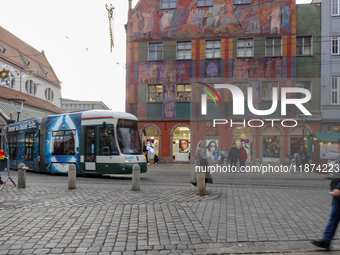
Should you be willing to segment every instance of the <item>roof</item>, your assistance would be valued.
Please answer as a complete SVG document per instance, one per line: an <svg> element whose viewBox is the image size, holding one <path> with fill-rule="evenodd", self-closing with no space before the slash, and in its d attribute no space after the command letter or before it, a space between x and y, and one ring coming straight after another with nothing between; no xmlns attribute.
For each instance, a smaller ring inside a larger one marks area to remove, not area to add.
<svg viewBox="0 0 340 255"><path fill-rule="evenodd" d="M22 93L19 93L18 91L2 86L0 86L0 99L8 99L6 100L0 100L3 102L8 101L8 102L12 109L13 107L9 99L24 100L24 105L28 105L32 107L35 107L41 110L47 111L51 113L57 113L57 114L61 113L65 113L65 111L64 111L50 102L30 95ZM0 108L1 109L3 109L3 105L1 103Z"/></svg>
<svg viewBox="0 0 340 255"><path fill-rule="evenodd" d="M41 78L46 79L59 87L60 87L60 82L53 69L47 59L43 51L41 52L37 50L20 39L2 27L0 25L0 48L6 49L4 53L0 49L0 58L2 58L22 69L26 69L33 70L34 73ZM25 65L24 61L29 61L29 66Z"/></svg>
<svg viewBox="0 0 340 255"><path fill-rule="evenodd" d="M311 136L316 138L321 141L328 142L337 142L340 137L340 133L312 133Z"/></svg>

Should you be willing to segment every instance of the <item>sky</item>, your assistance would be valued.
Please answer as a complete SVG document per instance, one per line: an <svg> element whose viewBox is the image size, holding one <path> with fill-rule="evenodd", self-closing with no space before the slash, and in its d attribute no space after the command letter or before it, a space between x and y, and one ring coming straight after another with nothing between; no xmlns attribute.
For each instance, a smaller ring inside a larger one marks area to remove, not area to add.
<svg viewBox="0 0 340 255"><path fill-rule="evenodd" d="M46 56L51 65L62 84L62 97L77 100L102 101L113 111L125 111L125 102L126 42L126 35L124 26L127 22L128 0L122 1L96 0L96 1L62 0L55 1L49 0L1 0L0 17L0 25L7 30L39 51L44 50ZM108 13L105 4L115 6L114 47L111 54L111 46ZM297 3L310 3L312 0L297 0ZM133 8L138 1L132 0Z"/></svg>

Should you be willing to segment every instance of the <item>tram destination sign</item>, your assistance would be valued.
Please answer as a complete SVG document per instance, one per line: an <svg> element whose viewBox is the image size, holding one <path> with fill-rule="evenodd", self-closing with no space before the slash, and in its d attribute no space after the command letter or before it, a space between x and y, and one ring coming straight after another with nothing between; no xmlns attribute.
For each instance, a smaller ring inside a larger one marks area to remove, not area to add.
<svg viewBox="0 0 340 255"><path fill-rule="evenodd" d="M29 120L27 121L20 122L18 123L12 124L7 128L7 132L15 132L22 131L33 130L37 129L37 120Z"/></svg>

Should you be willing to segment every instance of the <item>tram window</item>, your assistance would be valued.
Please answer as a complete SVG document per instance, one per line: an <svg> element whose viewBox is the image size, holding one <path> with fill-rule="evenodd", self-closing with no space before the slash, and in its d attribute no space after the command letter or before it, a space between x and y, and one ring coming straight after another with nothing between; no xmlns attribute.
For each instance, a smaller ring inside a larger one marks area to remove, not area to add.
<svg viewBox="0 0 340 255"><path fill-rule="evenodd" d="M25 161L33 161L33 140L34 134L32 133L26 133L25 136L25 155L24 157Z"/></svg>
<svg viewBox="0 0 340 255"><path fill-rule="evenodd" d="M52 154L55 155L75 155L75 141L74 139L75 135L75 131L73 130L67 130L65 131L54 131L52 135L53 137L53 150Z"/></svg>
<svg viewBox="0 0 340 255"><path fill-rule="evenodd" d="M137 121L131 120L119 120L117 126L117 133L118 143L123 154L141 154L142 152L142 148L139 137L138 132L137 125Z"/></svg>
<svg viewBox="0 0 340 255"><path fill-rule="evenodd" d="M114 135L113 130L114 132L113 125L107 125L107 127L105 128L100 128L100 136L99 145L100 155L119 155L119 153L115 142Z"/></svg>
<svg viewBox="0 0 340 255"><path fill-rule="evenodd" d="M10 135L8 140L9 152L9 156L10 160L16 160L17 155L16 154L17 138L15 135Z"/></svg>

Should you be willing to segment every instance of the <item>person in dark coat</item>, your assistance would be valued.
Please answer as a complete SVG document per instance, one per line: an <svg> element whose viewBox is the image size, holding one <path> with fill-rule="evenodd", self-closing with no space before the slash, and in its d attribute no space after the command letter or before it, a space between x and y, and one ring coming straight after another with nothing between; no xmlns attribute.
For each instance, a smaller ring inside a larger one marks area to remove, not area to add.
<svg viewBox="0 0 340 255"><path fill-rule="evenodd" d="M241 143L240 147L240 151L239 149L240 155L240 168L243 169L245 168L245 163L247 159L247 152Z"/></svg>
<svg viewBox="0 0 340 255"><path fill-rule="evenodd" d="M328 222L322 239L320 240L314 240L313 239L312 244L318 247L328 250L330 249L330 244L336 232L338 225L340 221L340 171L339 173L340 167L340 154L336 159L335 163L333 167L334 171L333 177L331 181L330 187L331 191L330 194L333 198L332 201L332 205L330 214L330 218ZM340 139L338 139L338 150L340 153Z"/></svg>
<svg viewBox="0 0 340 255"><path fill-rule="evenodd" d="M239 150L236 146L236 143L233 143L229 153L230 165L231 168L234 165L236 168L236 164L240 156L240 154Z"/></svg>

